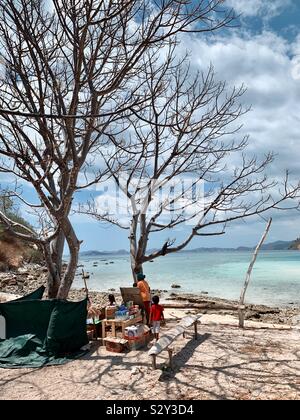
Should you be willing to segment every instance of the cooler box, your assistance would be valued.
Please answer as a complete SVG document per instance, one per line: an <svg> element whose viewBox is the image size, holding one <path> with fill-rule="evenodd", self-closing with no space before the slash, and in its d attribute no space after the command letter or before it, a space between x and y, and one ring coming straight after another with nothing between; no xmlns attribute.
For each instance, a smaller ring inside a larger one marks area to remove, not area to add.
<svg viewBox="0 0 300 420"><path fill-rule="evenodd" d="M137 324L125 328L125 335L128 337L139 337L143 335L144 333L144 325L142 324Z"/></svg>
<svg viewBox="0 0 300 420"><path fill-rule="evenodd" d="M130 350L137 350L146 346L147 342L146 344L145 336L143 335L139 337L125 337L128 342L128 346Z"/></svg>
<svg viewBox="0 0 300 420"><path fill-rule="evenodd" d="M150 328L143 324L136 324L138 325L130 326L125 328L124 337L128 341L128 345L131 350L136 350L142 348L146 346L150 340Z"/></svg>

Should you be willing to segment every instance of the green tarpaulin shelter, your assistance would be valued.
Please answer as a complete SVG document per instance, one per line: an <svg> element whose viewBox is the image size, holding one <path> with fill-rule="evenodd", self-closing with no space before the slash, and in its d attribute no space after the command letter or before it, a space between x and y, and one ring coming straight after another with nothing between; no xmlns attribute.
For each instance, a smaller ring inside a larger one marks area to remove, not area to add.
<svg viewBox="0 0 300 420"><path fill-rule="evenodd" d="M77 302L71 302L57 299L45 300L41 300L43 294L45 289L41 288L34 292L19 299L0 304L0 315L4 317L6 325L5 339L0 340L0 367L39 367L48 364L61 364L78 357L86 352L79 350L88 343L86 329L87 307L87 299Z"/></svg>
<svg viewBox="0 0 300 420"><path fill-rule="evenodd" d="M41 287L34 291L30 293L29 294L14 300L15 301L29 300L42 299L43 295L45 291L45 287L43 286L41 286Z"/></svg>

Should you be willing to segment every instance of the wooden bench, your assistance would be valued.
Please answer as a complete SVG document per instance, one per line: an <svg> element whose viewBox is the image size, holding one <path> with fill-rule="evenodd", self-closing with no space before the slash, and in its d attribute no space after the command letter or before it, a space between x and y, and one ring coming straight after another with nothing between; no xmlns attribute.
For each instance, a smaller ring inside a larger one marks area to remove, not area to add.
<svg viewBox="0 0 300 420"><path fill-rule="evenodd" d="M173 359L172 361L173 353L173 349L169 347L172 343L179 335L183 334L185 337L185 332L190 326L194 325L194 337L197 341L197 323L202 315L193 315L191 316L187 316L183 318L177 325L168 331L163 335L161 337L149 350L148 355L152 357L152 365L153 369L156 369L156 358L162 351L167 350L169 354L169 366L173 369Z"/></svg>

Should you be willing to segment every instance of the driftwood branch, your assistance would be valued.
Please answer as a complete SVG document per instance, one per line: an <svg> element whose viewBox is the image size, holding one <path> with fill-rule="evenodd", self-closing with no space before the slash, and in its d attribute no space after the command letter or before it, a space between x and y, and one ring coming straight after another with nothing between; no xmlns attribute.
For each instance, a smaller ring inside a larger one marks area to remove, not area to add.
<svg viewBox="0 0 300 420"><path fill-rule="evenodd" d="M243 288L241 292L239 304L238 314L239 316L239 327L242 328L244 327L244 323L245 309L244 304L245 296L250 280L253 267L257 258L258 253L269 231L272 222L272 218L270 218L268 222L264 232L255 250L251 261L247 271L246 277Z"/></svg>

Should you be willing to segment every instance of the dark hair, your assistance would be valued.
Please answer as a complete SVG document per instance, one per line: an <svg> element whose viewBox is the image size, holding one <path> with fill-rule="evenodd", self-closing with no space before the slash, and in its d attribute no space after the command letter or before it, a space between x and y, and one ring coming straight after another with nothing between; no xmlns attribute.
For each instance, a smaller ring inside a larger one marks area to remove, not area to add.
<svg viewBox="0 0 300 420"><path fill-rule="evenodd" d="M115 296L113 294L109 294L108 297L108 298L110 302L111 303L115 303L116 301L115 300Z"/></svg>
<svg viewBox="0 0 300 420"><path fill-rule="evenodd" d="M137 287L137 283L135 281L133 284L133 287Z"/></svg>
<svg viewBox="0 0 300 420"><path fill-rule="evenodd" d="M155 295L154 297L153 295L152 301L154 304L158 304L159 302L159 296Z"/></svg>

